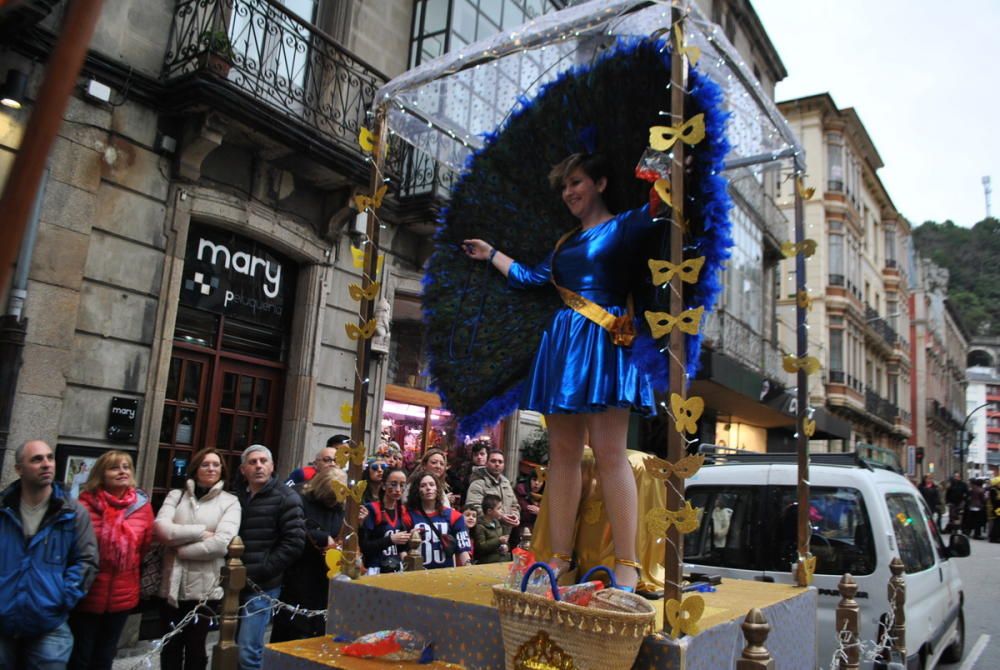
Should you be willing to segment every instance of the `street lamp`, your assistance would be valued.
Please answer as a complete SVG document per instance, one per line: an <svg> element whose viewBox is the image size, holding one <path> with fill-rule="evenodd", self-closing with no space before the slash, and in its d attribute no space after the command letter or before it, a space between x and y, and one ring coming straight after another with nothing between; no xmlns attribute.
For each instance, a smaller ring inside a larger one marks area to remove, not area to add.
<svg viewBox="0 0 1000 670"><path fill-rule="evenodd" d="M976 407L972 410L968 412L963 421L959 437L959 447L960 451L959 456L959 471L962 479L964 480L966 475L965 468L965 455L967 446L966 433L965 429L969 420L975 412L985 407L991 406L993 402L986 402Z"/></svg>

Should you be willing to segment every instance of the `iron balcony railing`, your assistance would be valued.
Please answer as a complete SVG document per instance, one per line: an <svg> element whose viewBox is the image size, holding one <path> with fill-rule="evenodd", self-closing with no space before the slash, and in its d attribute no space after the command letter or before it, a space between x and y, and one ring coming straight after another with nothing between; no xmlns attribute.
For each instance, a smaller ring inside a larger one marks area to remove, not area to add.
<svg viewBox="0 0 1000 670"><path fill-rule="evenodd" d="M364 126L376 92L388 80L384 75L337 43L332 38L271 0L179 0L176 9L162 76L168 81L196 73L211 73L254 101L272 107L305 124L320 137L354 153L358 153L357 138L360 127Z"/></svg>
<svg viewBox="0 0 1000 670"><path fill-rule="evenodd" d="M782 357L776 346L750 326L744 323L721 308L706 318L703 330L704 336L712 341L712 348L716 351L727 355L766 377L773 379L783 379L785 374L782 370Z"/></svg>
<svg viewBox="0 0 1000 670"><path fill-rule="evenodd" d="M865 319L868 326L887 343L891 346L897 342L898 336L896 332L874 308L866 305L865 310Z"/></svg>
<svg viewBox="0 0 1000 670"><path fill-rule="evenodd" d="M865 408L867 412L876 416L891 424L894 423L899 415L899 408L894 404L882 397L870 387L865 386L864 392L865 398Z"/></svg>

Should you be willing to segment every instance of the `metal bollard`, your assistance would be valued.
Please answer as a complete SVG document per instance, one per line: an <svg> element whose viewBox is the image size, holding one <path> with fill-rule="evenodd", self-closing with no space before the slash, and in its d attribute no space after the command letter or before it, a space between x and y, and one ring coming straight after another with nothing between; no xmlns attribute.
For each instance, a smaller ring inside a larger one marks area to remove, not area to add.
<svg viewBox="0 0 1000 670"><path fill-rule="evenodd" d="M905 612L906 586L903 576L905 567L899 557L894 557L890 564L892 575L889 580L887 592L894 619L893 624L889 632L890 636L890 642L892 650L899 653L902 658L906 658Z"/></svg>
<svg viewBox="0 0 1000 670"><path fill-rule="evenodd" d="M775 662L764 645L771 627L759 608L752 608L746 616L742 626L743 634L747 642L740 659L736 662L736 670L775 670Z"/></svg>
<svg viewBox="0 0 1000 670"><path fill-rule="evenodd" d="M857 670L860 666L859 627L860 607L854 598L859 588L849 573L843 576L839 583L838 588L841 598L836 610L836 633L845 653L839 660L838 670Z"/></svg>
<svg viewBox="0 0 1000 670"><path fill-rule="evenodd" d="M240 593L246 584L246 570L241 560L244 550L244 546L240 537L236 535L229 544L227 561L221 572L222 583L224 594L221 605L220 617L219 640L213 648L211 670L236 670L239 658L239 649L235 641L240 603Z"/></svg>

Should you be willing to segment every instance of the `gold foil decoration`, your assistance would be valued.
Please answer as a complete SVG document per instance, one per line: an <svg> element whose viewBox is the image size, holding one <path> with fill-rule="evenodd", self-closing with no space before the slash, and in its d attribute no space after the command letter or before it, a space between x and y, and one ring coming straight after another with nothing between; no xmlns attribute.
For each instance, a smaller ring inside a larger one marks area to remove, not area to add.
<svg viewBox="0 0 1000 670"><path fill-rule="evenodd" d="M789 258L801 253L807 258L813 256L817 247L816 241L812 239L807 239L800 243L794 243L790 241L786 241L782 243L780 249L783 256Z"/></svg>
<svg viewBox="0 0 1000 670"><path fill-rule="evenodd" d="M701 632L698 624L704 612L705 605L702 597L696 594L692 594L683 599L683 603L671 598L666 605L666 613L667 623L670 627L670 637L676 639L682 634L694 636Z"/></svg>
<svg viewBox="0 0 1000 670"><path fill-rule="evenodd" d="M364 268L364 255L365 257L364 249L351 246L352 259L354 268ZM379 254L377 261L376 274L380 274L384 264L384 254Z"/></svg>
<svg viewBox="0 0 1000 670"><path fill-rule="evenodd" d="M795 178L796 189L799 195L802 199L807 201L811 199L815 192L815 187L805 187L803 178L800 175Z"/></svg>
<svg viewBox="0 0 1000 670"><path fill-rule="evenodd" d="M696 65L701 56L701 51L699 47L693 46L686 46L686 42L681 25L678 23L674 25L675 35L675 41L679 54L686 55L689 61L692 66Z"/></svg>
<svg viewBox="0 0 1000 670"><path fill-rule="evenodd" d="M328 568L327 579L333 579L336 575L340 573L342 564L343 554L342 550L330 548L326 551L324 557L326 565Z"/></svg>
<svg viewBox="0 0 1000 670"><path fill-rule="evenodd" d="M365 127L361 127L359 131L358 140L358 144L363 151L367 153L372 153L374 150L376 142L376 138L373 132L369 129Z"/></svg>
<svg viewBox="0 0 1000 670"><path fill-rule="evenodd" d="M686 432L694 434L697 430L697 421L702 415L704 408L704 400L700 397L696 396L686 399L679 394L673 393L670 398L672 411L675 424L675 429L680 433Z"/></svg>
<svg viewBox="0 0 1000 670"><path fill-rule="evenodd" d="M380 282L372 282L367 289L363 289L360 285L352 283L349 286L349 292L352 299L359 301L366 299L370 301L376 298L380 288Z"/></svg>
<svg viewBox="0 0 1000 670"><path fill-rule="evenodd" d="M652 508L644 516L647 532L655 537L664 535L672 526L676 527L681 534L691 533L699 527L700 519L699 510L692 507L690 501L685 501L684 506L676 511L658 507Z"/></svg>
<svg viewBox="0 0 1000 670"><path fill-rule="evenodd" d="M349 487L337 480L331 480L331 486L338 502L343 502L350 498L354 499L359 505L363 503L363 494L367 487L367 481L357 481L353 487Z"/></svg>
<svg viewBox="0 0 1000 670"><path fill-rule="evenodd" d="M579 670L572 658L551 640L547 632L542 630L519 647L514 657L513 666L514 670Z"/></svg>
<svg viewBox="0 0 1000 670"><path fill-rule="evenodd" d="M649 146L656 151L668 151L679 140L686 144L693 146L702 141L705 136L704 114L698 114L682 124L671 126L653 126L649 128Z"/></svg>
<svg viewBox="0 0 1000 670"><path fill-rule="evenodd" d="M360 327L352 323L345 324L345 329L348 336L351 340L368 339L372 337L376 329L376 320L373 318Z"/></svg>
<svg viewBox="0 0 1000 670"><path fill-rule="evenodd" d="M343 403L340 408L340 414L342 422L349 424L353 423L354 415L354 407L352 403Z"/></svg>
<svg viewBox="0 0 1000 670"><path fill-rule="evenodd" d="M793 355L789 354L783 357L783 369L787 372L794 373L801 369L805 371L807 375L815 374L821 367L819 360L812 356L806 356L798 358Z"/></svg>
<svg viewBox="0 0 1000 670"><path fill-rule="evenodd" d="M811 439L815 433L816 427L816 421L811 419L803 418L803 424L802 429L805 436Z"/></svg>
<svg viewBox="0 0 1000 670"><path fill-rule="evenodd" d="M345 468L349 461L356 465L360 465L364 463L367 454L363 443L359 443L353 446L346 444L338 445L335 455L335 462L341 468Z"/></svg>
<svg viewBox="0 0 1000 670"><path fill-rule="evenodd" d="M796 571L805 579L799 580L799 583L803 583L807 586L812 584L817 562L817 557L811 554L803 558L800 558L796 565Z"/></svg>
<svg viewBox="0 0 1000 670"><path fill-rule="evenodd" d="M583 513L583 518L584 522L590 525L594 525L600 520L603 509L603 503L599 500L591 500L584 506Z"/></svg>
<svg viewBox="0 0 1000 670"><path fill-rule="evenodd" d="M655 479L665 480L674 475L683 479L691 478L703 465L705 458L704 453L696 455L688 455L682 458L675 463L653 456L645 458L643 462L647 473Z"/></svg>
<svg viewBox="0 0 1000 670"><path fill-rule="evenodd" d="M669 283L675 275L679 275L682 282L692 284L697 282L702 268L705 262L705 256L694 258L686 260L679 264L675 264L669 261L649 259L648 264L651 274L653 284L659 285Z"/></svg>
<svg viewBox="0 0 1000 670"><path fill-rule="evenodd" d="M797 304L798 306L804 309L811 311L812 307L812 299L809 295L807 290L803 289L796 292Z"/></svg>
<svg viewBox="0 0 1000 670"><path fill-rule="evenodd" d="M388 184L384 184L377 189L374 195L359 194L354 196L354 202L358 211L363 212L370 208L377 209L381 207L382 200L388 189Z"/></svg>
<svg viewBox="0 0 1000 670"><path fill-rule="evenodd" d="M673 207L672 198L671 185L670 180L661 178L656 180L653 185L653 187L657 195L664 204L668 207Z"/></svg>
<svg viewBox="0 0 1000 670"><path fill-rule="evenodd" d="M665 312L656 312L646 311L645 316L653 338L657 339L671 333L675 325L683 332L693 335L698 333L701 319L704 312L704 305L696 308L684 310L677 317Z"/></svg>

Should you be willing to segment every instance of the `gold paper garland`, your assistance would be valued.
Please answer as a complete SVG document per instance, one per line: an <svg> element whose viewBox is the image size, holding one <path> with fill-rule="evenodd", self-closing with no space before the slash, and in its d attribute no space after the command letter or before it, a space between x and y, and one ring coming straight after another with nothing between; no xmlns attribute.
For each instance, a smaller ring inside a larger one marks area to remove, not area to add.
<svg viewBox="0 0 1000 670"><path fill-rule="evenodd" d="M666 604L666 613L667 623L670 627L670 637L676 639L682 634L694 636L700 632L699 622L704 612L705 605L704 600L699 594L688 595L682 602L671 598Z"/></svg>
<svg viewBox="0 0 1000 670"><path fill-rule="evenodd" d="M355 416L354 407L352 403L343 403L340 408L340 412L342 423L352 424Z"/></svg>
<svg viewBox="0 0 1000 670"><path fill-rule="evenodd" d="M693 146L702 141L705 136L704 114L701 113L678 125L666 126L653 126L649 128L649 146L656 151L668 151L679 140L686 144Z"/></svg>
<svg viewBox="0 0 1000 670"><path fill-rule="evenodd" d="M685 501L683 507L677 510L671 510L664 508L653 508L648 510L644 517L647 530L650 534L655 536L662 535L673 526L682 534L691 533L699 527L699 510L692 507L690 501Z"/></svg>
<svg viewBox="0 0 1000 670"><path fill-rule="evenodd" d="M369 209L377 209L381 207L382 201L388 189L388 184L382 184L373 195L359 194L354 196L354 201L356 208L359 212L363 212Z"/></svg>
<svg viewBox="0 0 1000 670"><path fill-rule="evenodd" d="M802 429L807 438L812 438L815 432L816 428L816 422L817 421L805 418L804 417Z"/></svg>
<svg viewBox="0 0 1000 670"><path fill-rule="evenodd" d="M363 443L359 443L353 446L346 444L338 445L335 455L335 461L338 466L342 468L346 467L349 461L355 465L362 465L366 457L366 450Z"/></svg>
<svg viewBox="0 0 1000 670"><path fill-rule="evenodd" d="M783 256L790 258L801 253L807 258L815 254L817 247L816 241L812 239L807 239L797 244L790 241L781 242L780 250Z"/></svg>
<svg viewBox="0 0 1000 670"><path fill-rule="evenodd" d="M358 144L363 151L367 153L373 153L376 145L376 138L373 132L369 129L365 127L361 127L359 131L358 140Z"/></svg>
<svg viewBox="0 0 1000 670"><path fill-rule="evenodd" d="M651 274L652 283L658 285L666 284L672 280L675 275L679 275L682 282L692 284L697 282L702 268L706 260L704 256L689 259L677 264L668 261L649 259L648 264Z"/></svg>
<svg viewBox="0 0 1000 670"><path fill-rule="evenodd" d="M803 289L796 292L797 305L803 309L811 311L813 299L809 295L807 289Z"/></svg>
<svg viewBox="0 0 1000 670"><path fill-rule="evenodd" d="M795 178L796 189L799 195L802 199L807 201L811 199L815 192L815 188L811 187L805 188L804 181L800 175Z"/></svg>
<svg viewBox="0 0 1000 670"><path fill-rule="evenodd" d="M697 430L696 422L701 416L704 410L704 401L701 397L695 396L686 399L678 394L674 393L670 395L671 409L673 413L675 425L675 429L680 433L686 432L694 434Z"/></svg>
<svg viewBox="0 0 1000 670"><path fill-rule="evenodd" d="M331 484L335 497L339 503L346 501L349 497L353 499L360 505L363 501L363 494L367 487L367 481L357 481L353 487L349 487L337 480L332 480Z"/></svg>
<svg viewBox="0 0 1000 670"><path fill-rule="evenodd" d="M804 356L800 358L790 354L783 356L783 369L787 372L794 373L801 369L805 371L807 375L815 374L822 367L819 361L816 357L810 356Z"/></svg>
<svg viewBox="0 0 1000 670"><path fill-rule="evenodd" d="M680 23L679 22L674 25L675 35L675 42L679 54L687 56L691 66L695 66L701 57L701 51L699 47L695 46L687 46Z"/></svg>
<svg viewBox="0 0 1000 670"><path fill-rule="evenodd" d="M373 318L360 327L352 323L345 324L345 330L348 336L351 340L368 339L374 335L377 324L375 319Z"/></svg>
<svg viewBox="0 0 1000 670"><path fill-rule="evenodd" d="M693 335L698 333L702 316L704 312L704 305L696 308L684 310L677 317L665 312L658 312L646 311L644 315L649 326L653 338L657 339L671 333L676 325L682 332Z"/></svg>
<svg viewBox="0 0 1000 670"><path fill-rule="evenodd" d="M352 244L351 248L352 258L354 267L359 269L364 268L364 258L365 254L364 249L355 247ZM377 259L376 268L376 275L381 273L384 264L385 254L379 254Z"/></svg>
<svg viewBox="0 0 1000 670"><path fill-rule="evenodd" d="M352 283L349 286L349 293L352 299L356 301L361 301L362 299L373 300L377 297L380 287L380 282L372 282L367 289L363 289L360 285Z"/></svg>
<svg viewBox="0 0 1000 670"><path fill-rule="evenodd" d="M643 462L647 473L655 479L665 480L674 475L684 479L691 478L702 466L705 459L704 454L685 456L675 463L653 456L645 458Z"/></svg>

